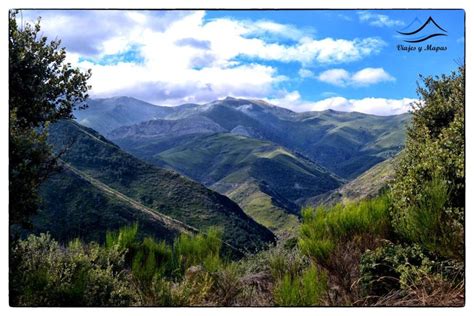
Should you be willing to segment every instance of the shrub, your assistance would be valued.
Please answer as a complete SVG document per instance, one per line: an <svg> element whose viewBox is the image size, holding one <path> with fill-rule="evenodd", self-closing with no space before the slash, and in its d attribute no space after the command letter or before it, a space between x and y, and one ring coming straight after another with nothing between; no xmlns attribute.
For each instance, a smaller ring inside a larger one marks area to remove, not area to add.
<svg viewBox="0 0 474 316"><path fill-rule="evenodd" d="M315 306L320 305L327 288L327 277L325 273L319 270L313 265L312 265L300 275L293 276L289 273L284 275L284 276L276 285L274 291L274 296L275 304L279 306Z"/></svg>
<svg viewBox="0 0 474 316"><path fill-rule="evenodd" d="M396 229L398 233L406 239L410 241L421 245L428 250L449 257L453 256L453 249L457 249L458 246L453 245L453 241L459 241L459 231L454 229L450 224L449 219L452 215L446 206L449 201L449 188L447 182L436 178L420 187L419 196L407 209L402 216L398 217L396 223Z"/></svg>
<svg viewBox="0 0 474 316"><path fill-rule="evenodd" d="M217 270L221 264L220 252L222 244L222 231L211 227L205 234L200 234L196 236L191 236L183 234L181 235L174 241L173 248L174 265L178 274L182 275L189 267L197 265L203 265L206 270L210 272L213 272Z"/></svg>
<svg viewBox="0 0 474 316"><path fill-rule="evenodd" d="M212 275L214 280L213 286L211 290L212 291L212 295L210 299L215 305L222 306L229 306L238 305L240 301L240 296L244 289L243 283L240 276L238 267L236 263L231 263L221 268Z"/></svg>
<svg viewBox="0 0 474 316"><path fill-rule="evenodd" d="M423 78L424 87L418 89L423 102L419 102L414 106L412 126L408 128L406 146L399 165L396 171L396 178L392 187L393 205L393 225L398 232L410 241L419 242L421 246L457 260L463 260L464 253L465 166L464 113L464 95L465 91L464 80L464 68L460 68L458 72L454 72L448 76ZM428 224L424 229L423 224Z"/></svg>
<svg viewBox="0 0 474 316"><path fill-rule="evenodd" d="M301 274L305 267L309 265L308 259L301 254L298 249L294 249L288 250L284 248L276 248L267 253L268 258L266 264L268 265L271 274L274 280L278 280L282 279L286 274L293 278Z"/></svg>
<svg viewBox="0 0 474 316"><path fill-rule="evenodd" d="M125 249L129 249L137 246L137 242L138 224L136 223L131 226L123 227L119 230L115 232L107 232L106 235L105 244L106 248L116 248L121 250Z"/></svg>
<svg viewBox="0 0 474 316"><path fill-rule="evenodd" d="M368 298L365 303L383 305L391 304L408 305L440 305L439 303L435 304L437 298L440 303L445 295L460 295L459 286L463 288L464 266L462 262L455 262L451 260L442 260L432 253L428 252L422 247L415 244L410 246L390 243L382 247L366 252L361 258L361 284Z"/></svg>
<svg viewBox="0 0 474 316"><path fill-rule="evenodd" d="M368 295L381 296L386 294L393 290L397 290L403 287L403 286L412 275L413 269L419 269L428 272L431 268L433 264L429 257L425 254L420 246L416 245L411 246L397 245L391 243L373 250L369 250L362 256L360 268L361 272L361 282L363 287Z"/></svg>
<svg viewBox="0 0 474 316"><path fill-rule="evenodd" d="M329 260L330 255L339 243L346 242L357 235L364 234L369 234L373 236L385 236L389 234L391 230L390 226L389 209L390 202L387 196L383 196L369 200L344 204L340 203L326 210L322 206L315 209L308 208L303 211L303 222L300 233L299 246L303 253L312 258L319 263L324 264Z"/></svg>
<svg viewBox="0 0 474 316"><path fill-rule="evenodd" d="M85 246L77 240L70 243L66 248L62 247L47 234L42 234L38 236L30 235L27 239L18 241L12 248L10 270L10 300L12 306L126 306L133 305L136 301L136 293L130 285L130 276L124 269L124 251L116 249L104 249L94 243Z"/></svg>
<svg viewBox="0 0 474 316"><path fill-rule="evenodd" d="M221 242L221 231L211 228L207 233L194 236L182 235L176 239L172 246L147 237L140 242L137 238L138 228L137 224L106 234L105 245L101 246L96 243L85 244L78 240L71 241L66 247L62 246L48 235L30 236L25 240L20 240L13 245L10 261L10 289L11 305L28 306L128 306L136 304L150 306L201 305L216 302L228 303L231 298L220 301L218 295L211 296L212 292L228 295L232 285L231 269L227 269L220 258Z"/></svg>
<svg viewBox="0 0 474 316"><path fill-rule="evenodd" d="M374 250L370 250L365 253L361 260L361 270L362 276L361 280L368 293L372 295L382 295L387 293L392 290L403 289L412 284L417 284L421 276L428 274L438 275L450 282L459 283L463 281L464 277L464 266L463 262L448 259L444 259L416 244L410 245L394 244L390 243Z"/></svg>

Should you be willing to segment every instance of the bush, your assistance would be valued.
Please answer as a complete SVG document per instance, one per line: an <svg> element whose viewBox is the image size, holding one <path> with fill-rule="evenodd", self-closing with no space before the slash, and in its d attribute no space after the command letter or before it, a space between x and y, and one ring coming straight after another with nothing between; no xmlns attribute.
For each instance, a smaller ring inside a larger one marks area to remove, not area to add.
<svg viewBox="0 0 474 316"><path fill-rule="evenodd" d="M362 256L360 268L361 272L361 283L363 287L368 295L381 296L386 294L394 290L399 290L408 284L408 280L415 275L415 270L421 270L427 273L430 271L434 263L421 247L417 245L408 246L404 245L396 245L391 243L373 250L369 250Z"/></svg>
<svg viewBox="0 0 474 316"><path fill-rule="evenodd" d="M274 291L274 296L275 304L279 306L317 306L321 304L324 295L327 289L327 277L325 273L319 270L313 265L312 265L300 275L293 276L289 273L284 275L282 279L276 284Z"/></svg>
<svg viewBox="0 0 474 316"><path fill-rule="evenodd" d="M330 255L339 243L343 243L360 234L369 234L374 237L377 236L386 236L391 232L389 214L389 208L390 202L387 196L385 195L374 199L357 202L352 202L345 204L340 203L326 210L322 206L315 209L308 208L303 211L303 221L300 232L299 246L302 252L321 264L325 264L329 259Z"/></svg>
<svg viewBox="0 0 474 316"><path fill-rule="evenodd" d="M307 257L305 257L296 249L289 250L276 248L268 252L267 257L268 255L267 265L269 266L270 272L274 280L278 280L282 279L285 275L289 275L291 278L296 277L309 265L309 261Z"/></svg>
<svg viewBox="0 0 474 316"><path fill-rule="evenodd" d="M422 247L416 244L410 245L394 244L390 243L374 250L370 250L365 253L361 260L361 272L362 276L361 281L368 293L372 295L382 295L394 290L403 289L412 284L418 283L420 275L424 275L429 274L438 275L450 282L459 283L463 281L464 277L464 266L463 262L440 258L435 253L429 252Z"/></svg>
<svg viewBox="0 0 474 316"><path fill-rule="evenodd" d="M42 234L38 236L30 235L27 239L16 242L12 249L10 268L10 305L15 306L127 306L134 305L136 301L136 293L130 285L130 276L124 269L124 251L116 249L105 249L94 243L85 246L77 240L70 243L66 248L62 247L47 234Z"/></svg>
<svg viewBox="0 0 474 316"><path fill-rule="evenodd" d="M174 264L177 270L175 271L181 276L189 267L197 265L203 265L206 270L210 272L213 272L217 270L221 264L220 254L222 243L222 231L211 227L205 234L200 234L196 236L191 236L183 234L178 237L174 242L173 247Z"/></svg>
<svg viewBox="0 0 474 316"><path fill-rule="evenodd" d="M428 250L446 256L451 257L454 249L458 249L458 245L453 245L453 242L459 241L459 231L449 225L451 216L450 209L445 207L449 202L449 196L450 194L448 185L445 181L438 179L434 179L423 186L419 191L419 198L410 205L403 215L397 218L396 227L398 233L406 239L414 243L418 243Z"/></svg>
<svg viewBox="0 0 474 316"><path fill-rule="evenodd" d="M123 227L119 230L115 232L106 232L105 247L110 249L112 248L116 248L121 250L128 249L132 248L137 246L137 242L138 224L136 224L127 227Z"/></svg>
<svg viewBox="0 0 474 316"><path fill-rule="evenodd" d="M396 178L392 187L393 207L392 215L394 228L405 238L413 242L419 242L421 246L445 256L459 260L464 259L464 221L465 193L464 156L465 152L464 129L464 95L465 91L464 80L464 67L448 76L423 78L424 87L418 90L423 102L416 103L413 113L413 125L408 128L406 146L396 173ZM424 223L429 226L423 228Z"/></svg>
<svg viewBox="0 0 474 316"><path fill-rule="evenodd" d="M116 232L107 232L104 247L95 243L85 244L78 240L74 240L64 247L47 235L34 236L30 235L27 239L18 241L13 245L10 264L10 291L11 305L16 306L128 306L133 305L154 306L199 305L215 302L229 302L231 298L219 301L219 297L212 295L212 291L222 294L229 290L233 279L230 270L226 268L220 256L221 244L221 231L211 228L207 233L194 236L182 235L176 239L172 246L147 237L140 242L137 238L138 227L136 224L129 227L125 227Z"/></svg>

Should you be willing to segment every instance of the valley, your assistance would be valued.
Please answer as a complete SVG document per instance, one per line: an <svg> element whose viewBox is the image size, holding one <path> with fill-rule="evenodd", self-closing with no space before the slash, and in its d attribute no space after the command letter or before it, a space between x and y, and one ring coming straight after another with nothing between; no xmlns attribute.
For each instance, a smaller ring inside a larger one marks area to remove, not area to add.
<svg viewBox="0 0 474 316"><path fill-rule="evenodd" d="M103 134L98 138L109 146L117 146L146 163L180 174L226 196L239 205L245 214L280 238L289 238L297 232L300 220L300 210L304 206L339 200L338 191L349 185L362 186L372 182L371 176L362 177L373 165L376 170L379 163L397 154L403 147L405 126L410 119L409 114L382 117L354 112L350 113L331 111L297 113L259 100L238 99L229 97L206 104L186 104L174 107L156 106L130 97L117 97L106 99L91 99L88 109L74 112L77 122ZM134 184L124 181L132 173L128 168L120 167L121 174L107 180L120 185L116 188L143 203L160 204L148 194L138 194ZM88 169L98 180L101 169ZM181 210L176 210L177 220L184 218ZM145 186L149 179L144 179L140 186ZM199 220L188 218L190 222L196 224ZM364 193L350 195L356 199ZM80 167L82 162L78 158L75 162Z"/></svg>

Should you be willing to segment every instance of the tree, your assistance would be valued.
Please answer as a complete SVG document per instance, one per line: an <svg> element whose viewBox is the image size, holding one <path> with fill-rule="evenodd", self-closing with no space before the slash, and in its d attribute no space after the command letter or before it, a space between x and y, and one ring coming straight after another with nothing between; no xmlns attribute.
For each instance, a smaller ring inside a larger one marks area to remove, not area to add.
<svg viewBox="0 0 474 316"><path fill-rule="evenodd" d="M82 72L70 64L65 62L66 54L65 48L60 48L61 40L48 41L47 37L40 35L40 19L33 25L27 24L23 27L18 25L16 19L17 11L10 11L9 16L9 116L10 123L9 156L10 171L9 178L10 204L10 224L28 224L30 216L36 212L39 203L38 188L41 183L56 167L57 161L47 143L47 131L48 125L60 119L72 118L72 111L77 108L84 108L90 87L87 83L92 71Z"/></svg>
<svg viewBox="0 0 474 316"><path fill-rule="evenodd" d="M418 92L423 102L414 105L412 126L408 129L406 147L401 160L392 189L394 206L393 213L394 225L403 236L411 241L419 243L429 250L439 253L444 256L462 259L464 247L465 172L464 165L465 146L464 125L464 108L465 84L464 67L460 67L457 72L439 77L429 77L423 78L424 87L419 87Z"/></svg>

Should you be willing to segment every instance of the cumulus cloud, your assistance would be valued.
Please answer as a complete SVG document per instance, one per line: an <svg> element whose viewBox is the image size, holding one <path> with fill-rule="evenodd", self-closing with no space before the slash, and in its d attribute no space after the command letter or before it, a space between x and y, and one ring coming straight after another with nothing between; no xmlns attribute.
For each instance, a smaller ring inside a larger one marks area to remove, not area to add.
<svg viewBox="0 0 474 316"><path fill-rule="evenodd" d="M205 11L116 11L112 10L96 11L91 10L73 11L23 10L23 19L31 21L42 15L42 31L50 38L60 37L68 51L67 60L83 69L92 69L93 75L91 79L93 97L107 97L117 95L129 95L157 104L172 105L188 102L207 102L228 95L256 98L279 94L281 83L289 79L279 74L277 66L264 64L269 61L285 63L296 62L303 68L316 64L336 64L352 62L377 53L387 44L380 39L373 37L349 39L331 38L315 38L312 31L300 29L292 25L266 20L249 21L227 18L205 19ZM308 70L299 73L303 76L311 76Z"/></svg>
<svg viewBox="0 0 474 316"><path fill-rule="evenodd" d="M405 24L404 22L400 20L392 19L388 16L386 15L373 13L369 11L359 11L358 13L359 21L368 23L369 24L373 26L380 27L385 27L404 26Z"/></svg>
<svg viewBox="0 0 474 316"><path fill-rule="evenodd" d="M318 76L317 77L318 80L331 84L341 86L345 86L351 80L351 76L348 71L347 71L343 69L331 69L323 72Z"/></svg>
<svg viewBox="0 0 474 316"><path fill-rule="evenodd" d="M393 99L368 97L360 99L349 99L339 96L335 96L314 102L301 99L300 94L296 91L288 93L280 98L271 99L267 99L268 102L290 109L297 112L312 111L320 111L330 109L346 112L358 112L382 116L402 114L408 112L411 108L411 104L419 100L409 98Z"/></svg>
<svg viewBox="0 0 474 316"><path fill-rule="evenodd" d="M359 85L368 85L375 84L380 82L389 81L395 81L395 78L393 77L382 68L365 68L359 71L358 71L352 75L351 80L354 84Z"/></svg>
<svg viewBox="0 0 474 316"><path fill-rule="evenodd" d="M338 86L366 86L376 84L381 82L394 81L396 79L387 72L382 68L372 68L368 67L360 70L352 74L345 70L340 68L332 69L327 70L319 74L317 77L318 80L326 83Z"/></svg>
<svg viewBox="0 0 474 316"><path fill-rule="evenodd" d="M127 49L135 36L139 34L142 27L150 28L156 31L163 31L173 22L193 13L189 11L129 11L107 10L22 10L22 17L25 22L33 23L41 16L41 24L42 32L50 38L53 39L57 37L61 39L62 45L66 47L68 52L77 53L84 57L97 57L101 55L118 53Z"/></svg>

